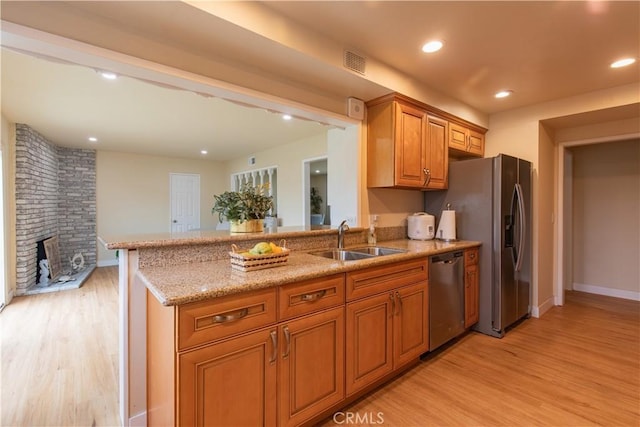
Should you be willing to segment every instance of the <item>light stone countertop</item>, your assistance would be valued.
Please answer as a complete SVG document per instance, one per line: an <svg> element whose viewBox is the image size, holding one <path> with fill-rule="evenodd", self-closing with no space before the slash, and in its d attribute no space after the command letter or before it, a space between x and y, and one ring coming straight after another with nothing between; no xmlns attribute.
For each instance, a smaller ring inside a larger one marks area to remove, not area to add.
<svg viewBox="0 0 640 427"><path fill-rule="evenodd" d="M334 235L338 232L336 227L324 226L289 226L285 227L266 228L260 233L231 233L227 230L200 230L176 233L163 233L131 234L119 236L99 236L100 242L108 249L128 249L155 248L173 246L202 245L216 243L239 242L258 239L278 239L296 237L307 237L327 235ZM351 232L364 230L360 227L351 227Z"/></svg>
<svg viewBox="0 0 640 427"><path fill-rule="evenodd" d="M178 305L253 290L271 287L293 282L385 264L419 258L425 258L430 255L479 246L481 242L469 241L444 242L436 240L420 241L402 239L389 241L379 242L377 246L404 249L406 253L382 256L350 261L337 261L300 251L291 251L287 263L283 266L247 272L232 269L230 259L168 266L143 267L135 274L161 303L166 306Z"/></svg>

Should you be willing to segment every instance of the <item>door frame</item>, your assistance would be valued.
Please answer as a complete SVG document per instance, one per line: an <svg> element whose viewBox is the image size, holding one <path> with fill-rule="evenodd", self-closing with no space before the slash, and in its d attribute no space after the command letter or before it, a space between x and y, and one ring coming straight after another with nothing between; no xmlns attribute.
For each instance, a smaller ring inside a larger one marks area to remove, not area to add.
<svg viewBox="0 0 640 427"><path fill-rule="evenodd" d="M0 312L4 308L7 302L7 294L9 293L8 282L6 274L6 260L5 253L6 248L5 241L5 237L4 192L4 178L3 153L1 148L0 150L0 280L2 284L0 287Z"/></svg>
<svg viewBox="0 0 640 427"><path fill-rule="evenodd" d="M562 142L557 143L556 156L555 160L557 171L555 182L556 190L556 210L555 217L556 221L555 258L556 268L554 282L554 304L560 306L564 305L564 288L565 282L572 279L573 260L571 242L567 241L573 226L573 221L570 203L565 203L566 192L572 188L573 182L572 170L566 170L564 161L571 155L567 150L572 147L601 143L621 141L640 138L640 132L628 134L615 135Z"/></svg>
<svg viewBox="0 0 640 427"><path fill-rule="evenodd" d="M303 159L302 164L302 195L303 199L302 219L302 223L305 227L311 225L310 214L311 216L310 199L310 190L311 186L310 184L311 178L310 163L320 160L326 160L328 163L328 155L320 156L311 158Z"/></svg>

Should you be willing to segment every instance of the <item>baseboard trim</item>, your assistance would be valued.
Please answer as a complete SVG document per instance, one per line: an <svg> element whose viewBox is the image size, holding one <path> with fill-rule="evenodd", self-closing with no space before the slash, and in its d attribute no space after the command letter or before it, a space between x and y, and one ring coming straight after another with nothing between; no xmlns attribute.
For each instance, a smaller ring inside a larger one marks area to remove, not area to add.
<svg viewBox="0 0 640 427"><path fill-rule="evenodd" d="M573 290L588 293L620 298L638 301L640 301L640 292L631 291L597 286L578 283L573 283Z"/></svg>
<svg viewBox="0 0 640 427"><path fill-rule="evenodd" d="M128 426L131 427L147 427L147 412L145 411L143 412L138 414L130 418L129 421Z"/></svg>
<svg viewBox="0 0 640 427"><path fill-rule="evenodd" d="M97 267L102 267L115 266L119 265L118 260L119 259L116 259L112 260L106 260L98 261L97 263Z"/></svg>
<svg viewBox="0 0 640 427"><path fill-rule="evenodd" d="M532 314L531 312L532 317L538 318L542 316L543 315L554 306L555 306L555 301L553 297L550 297L541 304L536 307L536 306L532 307Z"/></svg>

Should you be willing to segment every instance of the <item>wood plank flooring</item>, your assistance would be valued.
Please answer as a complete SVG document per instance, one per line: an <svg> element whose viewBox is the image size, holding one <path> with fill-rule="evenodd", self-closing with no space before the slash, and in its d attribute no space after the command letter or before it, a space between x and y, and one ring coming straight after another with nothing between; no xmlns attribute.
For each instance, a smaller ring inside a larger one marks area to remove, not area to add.
<svg viewBox="0 0 640 427"><path fill-rule="evenodd" d="M1 358L0 407L0 426L116 426L120 424L118 405L118 297L117 267L97 268L82 288L16 298L0 313L0 354Z"/></svg>
<svg viewBox="0 0 640 427"><path fill-rule="evenodd" d="M455 344L431 355L402 377L386 385L342 411L351 414L351 424L345 421L346 414L327 419L322 425L431 426L640 426L640 302L570 292L565 307L555 307L540 319L529 319L510 331L502 340L475 333L467 334ZM0 387L0 426L114 426L119 425L117 379L117 268L98 268L81 289L17 298L0 313L1 382Z"/></svg>
<svg viewBox="0 0 640 427"><path fill-rule="evenodd" d="M427 357L407 374L341 411L351 413L354 420L367 418L375 422L358 425L416 426L640 426L640 303L632 301L569 291L564 307L554 307L541 318L526 320L507 333L502 340L476 333L469 333L452 345ZM335 426L334 418L329 418L322 426ZM339 414L337 421L344 421L347 415Z"/></svg>

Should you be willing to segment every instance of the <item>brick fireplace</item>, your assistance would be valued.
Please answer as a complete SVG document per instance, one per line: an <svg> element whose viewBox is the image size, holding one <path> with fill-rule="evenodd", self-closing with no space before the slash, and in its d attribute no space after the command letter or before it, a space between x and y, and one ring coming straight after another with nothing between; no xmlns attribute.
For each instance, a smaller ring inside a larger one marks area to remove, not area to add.
<svg viewBox="0 0 640 427"><path fill-rule="evenodd" d="M16 228L17 262L16 295L25 295L37 284L37 242L57 234L59 241L60 256L64 271L71 270L70 259L77 253L81 253L88 268L93 269L96 264L97 239L96 234L96 160L95 150L73 149L57 146L48 141L39 133L27 125L16 124Z"/></svg>

